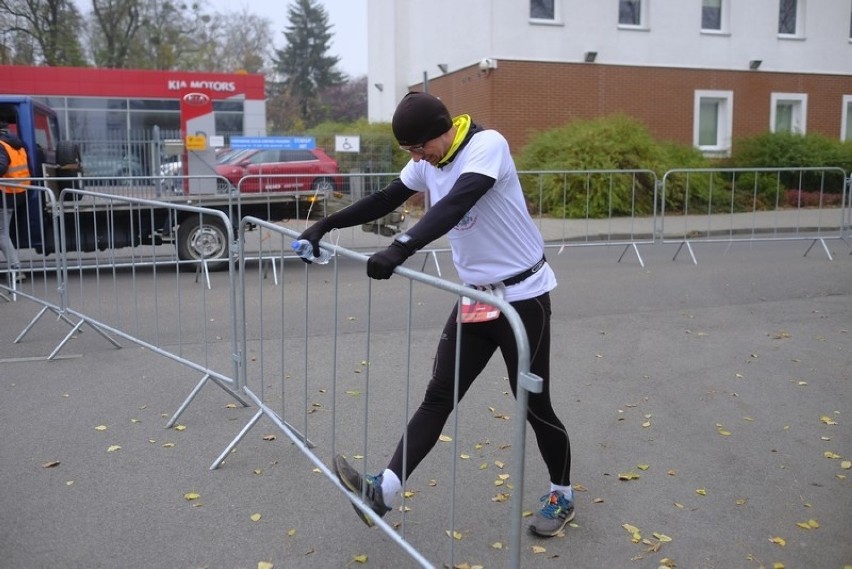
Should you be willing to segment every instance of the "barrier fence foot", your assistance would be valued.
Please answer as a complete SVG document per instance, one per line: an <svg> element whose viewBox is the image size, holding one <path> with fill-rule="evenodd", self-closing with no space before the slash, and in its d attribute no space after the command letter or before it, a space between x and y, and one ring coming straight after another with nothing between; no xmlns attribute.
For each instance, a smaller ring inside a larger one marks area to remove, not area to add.
<svg viewBox="0 0 852 569"><path fill-rule="evenodd" d="M176 411L166 424L164 428L171 428L176 424L178 419L201 390L208 380L211 380L235 399L245 408L251 405L235 391L207 372L193 389L189 395Z"/></svg>
<svg viewBox="0 0 852 569"><path fill-rule="evenodd" d="M644 262L640 254L636 243L632 243L627 245L623 251L617 262L620 263L627 251L632 248L636 255L638 261L643 269L645 267Z"/></svg>
<svg viewBox="0 0 852 569"><path fill-rule="evenodd" d="M202 259L200 264L196 267L195 278L195 282L198 283L198 278L200 273L203 273L208 290L212 289L209 273L208 267L206 259Z"/></svg>
<svg viewBox="0 0 852 569"><path fill-rule="evenodd" d="M686 239L680 243L680 244L672 260L676 260L680 252L684 246L686 246L692 260L693 264L698 265L697 261L690 243Z"/></svg>
<svg viewBox="0 0 852 569"><path fill-rule="evenodd" d="M81 318L80 320L56 347L47 358L48 360L52 360L64 346L82 326L87 321ZM90 327L94 330L115 347L119 349L123 347L119 343L104 332L100 328L89 323Z"/></svg>
<svg viewBox="0 0 852 569"><path fill-rule="evenodd" d="M829 260L832 262L833 258L823 238L815 238L812 242L806 251L803 256L806 257L811 250L818 241L820 243Z"/></svg>
<svg viewBox="0 0 852 569"><path fill-rule="evenodd" d="M215 470L219 468L227 456L245 436L264 414L262 409L255 413L251 420L247 423L234 440L232 440L226 448L212 464L209 468L209 470Z"/></svg>

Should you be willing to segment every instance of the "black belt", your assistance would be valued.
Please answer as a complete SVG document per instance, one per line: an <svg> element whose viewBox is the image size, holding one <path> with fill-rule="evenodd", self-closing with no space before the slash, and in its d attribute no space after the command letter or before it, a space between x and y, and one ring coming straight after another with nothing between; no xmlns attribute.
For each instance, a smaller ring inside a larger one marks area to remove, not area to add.
<svg viewBox="0 0 852 569"><path fill-rule="evenodd" d="M528 269L516 275L502 281L505 286L509 286L517 284L523 281L539 271L546 262L546 258L544 255L537 263Z"/></svg>

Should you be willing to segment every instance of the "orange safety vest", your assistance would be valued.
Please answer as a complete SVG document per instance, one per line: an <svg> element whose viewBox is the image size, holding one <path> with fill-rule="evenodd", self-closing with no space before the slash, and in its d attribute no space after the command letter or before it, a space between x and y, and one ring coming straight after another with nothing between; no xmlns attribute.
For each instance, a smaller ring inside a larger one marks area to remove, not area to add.
<svg viewBox="0 0 852 569"><path fill-rule="evenodd" d="M16 149L4 141L0 140L0 144L4 147L9 156L9 167L3 177L17 182L16 179L26 179L30 178L26 152L24 148ZM0 190L7 193L17 194L27 191L22 187L0 186ZM20 183L24 185L30 185L30 180L21 180Z"/></svg>

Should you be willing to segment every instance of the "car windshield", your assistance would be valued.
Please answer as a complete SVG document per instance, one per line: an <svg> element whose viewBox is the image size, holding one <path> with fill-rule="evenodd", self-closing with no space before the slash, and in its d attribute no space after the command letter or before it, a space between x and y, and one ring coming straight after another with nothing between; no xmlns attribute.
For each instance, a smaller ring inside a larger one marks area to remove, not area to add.
<svg viewBox="0 0 852 569"><path fill-rule="evenodd" d="M217 162L220 164L235 164L256 151L248 149L233 149L228 151L217 157Z"/></svg>

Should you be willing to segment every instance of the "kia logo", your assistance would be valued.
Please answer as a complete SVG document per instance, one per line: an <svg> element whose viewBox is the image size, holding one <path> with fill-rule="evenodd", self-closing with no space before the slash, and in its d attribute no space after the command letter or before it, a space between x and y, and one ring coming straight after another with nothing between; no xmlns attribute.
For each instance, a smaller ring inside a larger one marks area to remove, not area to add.
<svg viewBox="0 0 852 569"><path fill-rule="evenodd" d="M207 105L210 101L210 97L206 94L198 92L192 92L194 93L189 93L183 96L183 101L189 105L194 106L202 106Z"/></svg>

